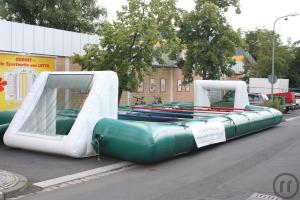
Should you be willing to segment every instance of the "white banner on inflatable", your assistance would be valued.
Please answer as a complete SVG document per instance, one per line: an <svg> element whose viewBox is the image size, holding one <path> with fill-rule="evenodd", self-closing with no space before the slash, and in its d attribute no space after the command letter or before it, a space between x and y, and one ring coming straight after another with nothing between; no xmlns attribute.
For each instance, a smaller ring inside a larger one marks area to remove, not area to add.
<svg viewBox="0 0 300 200"><path fill-rule="evenodd" d="M194 137L198 148L206 146L213 144L224 142L226 141L225 129L223 124L220 122L207 122L209 123L194 124L190 124L189 127L192 131Z"/></svg>

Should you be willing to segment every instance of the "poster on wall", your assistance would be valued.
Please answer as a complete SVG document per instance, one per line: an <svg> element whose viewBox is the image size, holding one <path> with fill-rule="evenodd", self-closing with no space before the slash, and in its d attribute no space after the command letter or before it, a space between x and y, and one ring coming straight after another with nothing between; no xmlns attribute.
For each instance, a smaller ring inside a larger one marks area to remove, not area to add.
<svg viewBox="0 0 300 200"><path fill-rule="evenodd" d="M150 81L149 85L150 83L149 88L150 92L154 92L155 90L155 79L150 79Z"/></svg>
<svg viewBox="0 0 300 200"><path fill-rule="evenodd" d="M21 103L32 86L38 75L40 73L44 71L54 71L56 61L55 57L26 56L22 55L10 54L0 54L0 111L7 110L17 110Z"/></svg>
<svg viewBox="0 0 300 200"><path fill-rule="evenodd" d="M166 90L166 80L165 79L161 79L161 92L165 92Z"/></svg>

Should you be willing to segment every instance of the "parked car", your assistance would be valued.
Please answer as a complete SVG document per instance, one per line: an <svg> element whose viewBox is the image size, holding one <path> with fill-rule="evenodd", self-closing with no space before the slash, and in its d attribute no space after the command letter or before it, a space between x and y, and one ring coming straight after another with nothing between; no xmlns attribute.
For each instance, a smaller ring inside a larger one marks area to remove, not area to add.
<svg viewBox="0 0 300 200"><path fill-rule="evenodd" d="M249 99L249 103L252 105L262 106L266 106L268 102L269 99L267 95L260 93L249 93L248 95Z"/></svg>
<svg viewBox="0 0 300 200"><path fill-rule="evenodd" d="M283 113L287 113L287 112L295 110L297 107L296 100L296 96L294 92L283 92L281 93L274 93L274 98L280 99L281 107L282 107L281 109ZM270 98L271 96L271 94L266 95Z"/></svg>
<svg viewBox="0 0 300 200"><path fill-rule="evenodd" d="M300 93L295 93L296 103L298 109L300 106Z"/></svg>
<svg viewBox="0 0 300 200"><path fill-rule="evenodd" d="M249 99L249 103L252 105L262 106L266 106L268 102L269 99L268 96L260 93L249 93L248 95ZM230 107L234 107L234 98L235 92L233 91L228 91L223 97L221 101L215 102L211 105L215 106Z"/></svg>

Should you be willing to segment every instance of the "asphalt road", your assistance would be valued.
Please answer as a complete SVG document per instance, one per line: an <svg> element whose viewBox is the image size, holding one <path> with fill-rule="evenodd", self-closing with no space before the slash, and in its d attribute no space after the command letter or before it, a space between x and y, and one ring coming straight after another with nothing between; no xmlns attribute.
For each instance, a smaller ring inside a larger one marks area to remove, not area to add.
<svg viewBox="0 0 300 200"><path fill-rule="evenodd" d="M296 109L298 110L290 111L288 113L284 114L284 119L286 120L287 119L296 118L294 117L299 117L300 115L300 109Z"/></svg>
<svg viewBox="0 0 300 200"><path fill-rule="evenodd" d="M285 122L274 128L252 135L222 144L199 150L198 152L181 156L159 164L147 166L142 166L138 165L128 170L106 176L97 179L47 192L40 193L22 198L25 200L65 200L70 199L74 200L91 199L114 200L165 200L242 200L246 200L254 193L261 193L274 195L273 186L273 182L276 176L282 173L288 172L294 174L300 181L300 118L296 120ZM300 194L291 199L300 199ZM298 111L291 114L296 116ZM290 118L295 116L288 116L285 118Z"/></svg>
<svg viewBox="0 0 300 200"><path fill-rule="evenodd" d="M1 140L0 145L0 169L9 171L21 174L28 178L30 182L34 183L75 173L96 168L118 162L120 161L114 159L105 157L101 157L101 160L97 160L97 157L93 157L78 159L62 156L42 153L11 148L4 145Z"/></svg>

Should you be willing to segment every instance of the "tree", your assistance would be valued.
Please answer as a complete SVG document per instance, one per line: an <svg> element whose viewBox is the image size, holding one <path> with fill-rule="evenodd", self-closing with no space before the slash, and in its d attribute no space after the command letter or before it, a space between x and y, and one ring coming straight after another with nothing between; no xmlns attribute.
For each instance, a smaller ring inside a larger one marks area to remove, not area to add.
<svg viewBox="0 0 300 200"><path fill-rule="evenodd" d="M300 88L300 49L299 47L295 47L293 51L295 58L291 61L289 69L288 77L290 80L290 87L296 88Z"/></svg>
<svg viewBox="0 0 300 200"><path fill-rule="evenodd" d="M110 22L105 22L99 34L101 38L100 44L95 45L91 45L85 48L85 54L82 56L75 54L72 58L72 63L78 63L84 70L111 70L117 72L119 79L119 100L124 90L132 92L137 90L138 83L143 80L144 75L151 70L152 64L154 59L163 65L161 54L170 52L177 40L176 39L175 25L177 14L175 0L152 0L149 4L139 0L128 0L128 6L123 6L121 11L117 13L117 17L116 21Z"/></svg>
<svg viewBox="0 0 300 200"><path fill-rule="evenodd" d="M79 32L86 32L91 33L95 32L96 28L101 21L100 17L105 15L106 13L104 9L96 6L96 0L0 0L0 18L6 20L35 25L43 26L47 27Z"/></svg>
<svg viewBox="0 0 300 200"><path fill-rule="evenodd" d="M186 82L191 82L193 79L193 73L202 76L203 79L219 79L222 74L231 75L232 72L231 67L234 63L232 58L235 53L235 48L241 45L242 43L239 33L234 31L225 18L224 13L230 5L238 7L238 0L197 0L195 9L193 11L184 13L181 25L180 26L179 36L186 48L186 54L185 59L182 59L179 63L181 66Z"/></svg>
<svg viewBox="0 0 300 200"><path fill-rule="evenodd" d="M245 34L245 41L248 46L248 50L252 55L256 61L256 64L252 65L246 65L246 71L248 76L257 77L266 77L271 74L272 58L272 40L273 32L265 29L258 29L254 31L250 31ZM287 78L289 75L289 66L294 57L291 47L283 45L279 35L277 33L275 36L275 74L280 78Z"/></svg>

